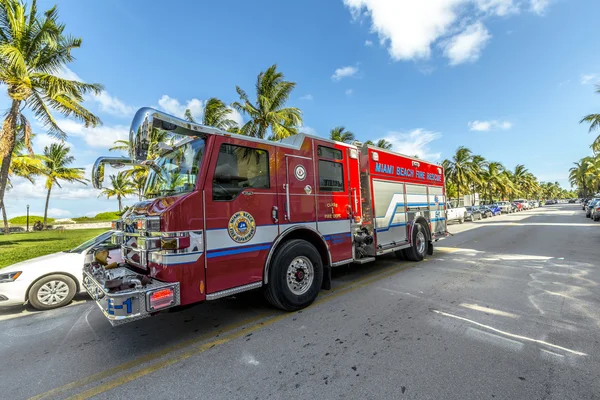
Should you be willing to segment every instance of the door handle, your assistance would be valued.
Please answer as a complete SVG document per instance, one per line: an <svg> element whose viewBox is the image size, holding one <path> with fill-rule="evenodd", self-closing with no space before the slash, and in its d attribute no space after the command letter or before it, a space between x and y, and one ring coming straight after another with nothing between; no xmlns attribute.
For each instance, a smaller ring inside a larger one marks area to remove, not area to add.
<svg viewBox="0 0 600 400"><path fill-rule="evenodd" d="M273 223L278 223L278 208L277 206L273 206L272 211L272 217Z"/></svg>
<svg viewBox="0 0 600 400"><path fill-rule="evenodd" d="M254 193L251 191L243 191L242 194L246 196L252 196Z"/></svg>

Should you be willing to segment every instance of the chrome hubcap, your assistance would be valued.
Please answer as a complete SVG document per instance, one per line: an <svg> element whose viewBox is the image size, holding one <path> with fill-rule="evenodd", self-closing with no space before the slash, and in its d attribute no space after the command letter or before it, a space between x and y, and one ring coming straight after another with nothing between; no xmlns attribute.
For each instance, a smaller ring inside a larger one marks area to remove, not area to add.
<svg viewBox="0 0 600 400"><path fill-rule="evenodd" d="M416 236L416 249L419 254L424 254L425 252L425 243L426 245L425 238L423 232L419 231Z"/></svg>
<svg viewBox="0 0 600 400"><path fill-rule="evenodd" d="M287 270L286 280L289 288L294 295L301 295L307 292L312 285L314 278L314 268L312 262L307 258L303 256L298 256L292 260Z"/></svg>
<svg viewBox="0 0 600 400"><path fill-rule="evenodd" d="M48 282L41 287L37 293L37 297L40 302L45 305L55 305L60 303L66 299L69 293L69 289L68 286L65 282L57 280L53 280Z"/></svg>

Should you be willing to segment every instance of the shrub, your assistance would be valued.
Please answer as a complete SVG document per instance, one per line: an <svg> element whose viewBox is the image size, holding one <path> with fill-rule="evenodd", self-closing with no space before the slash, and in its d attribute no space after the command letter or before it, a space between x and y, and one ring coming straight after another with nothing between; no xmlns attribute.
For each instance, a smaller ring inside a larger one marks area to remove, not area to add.
<svg viewBox="0 0 600 400"><path fill-rule="evenodd" d="M26 225L27 221L27 216L19 216L8 220L9 223L17 225ZM29 217L29 223L31 227L35 222L36 221L40 220L39 221L43 222L43 216L39 216L31 215ZM55 222L55 218L47 218L47 224L49 224Z"/></svg>
<svg viewBox="0 0 600 400"><path fill-rule="evenodd" d="M72 220L73 220L79 223L105 221L109 221L116 220L120 218L117 212L102 212L104 213L100 213L93 217L89 217L85 216L72 218Z"/></svg>
<svg viewBox="0 0 600 400"><path fill-rule="evenodd" d="M101 221L110 221L119 219L120 217L117 212L105 212L97 214L94 218L94 220Z"/></svg>

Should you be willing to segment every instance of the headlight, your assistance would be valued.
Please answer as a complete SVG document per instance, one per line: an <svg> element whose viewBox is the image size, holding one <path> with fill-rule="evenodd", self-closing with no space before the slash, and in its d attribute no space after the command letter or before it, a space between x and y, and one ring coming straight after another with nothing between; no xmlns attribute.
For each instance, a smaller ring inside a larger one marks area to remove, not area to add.
<svg viewBox="0 0 600 400"><path fill-rule="evenodd" d="M12 282L16 280L21 274L23 272L19 271L17 272L12 272L8 273L0 274L0 283Z"/></svg>

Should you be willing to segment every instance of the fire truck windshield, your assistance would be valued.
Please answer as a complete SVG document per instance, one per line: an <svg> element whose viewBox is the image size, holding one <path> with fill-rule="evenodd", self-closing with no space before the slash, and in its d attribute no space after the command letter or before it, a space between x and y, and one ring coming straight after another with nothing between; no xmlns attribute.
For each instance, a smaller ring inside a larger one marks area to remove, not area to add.
<svg viewBox="0 0 600 400"><path fill-rule="evenodd" d="M204 152L205 142L203 139L198 139L179 146L154 160L155 168L151 168L148 176L144 193L146 198L150 198L174 194L190 192L195 189L201 159Z"/></svg>

